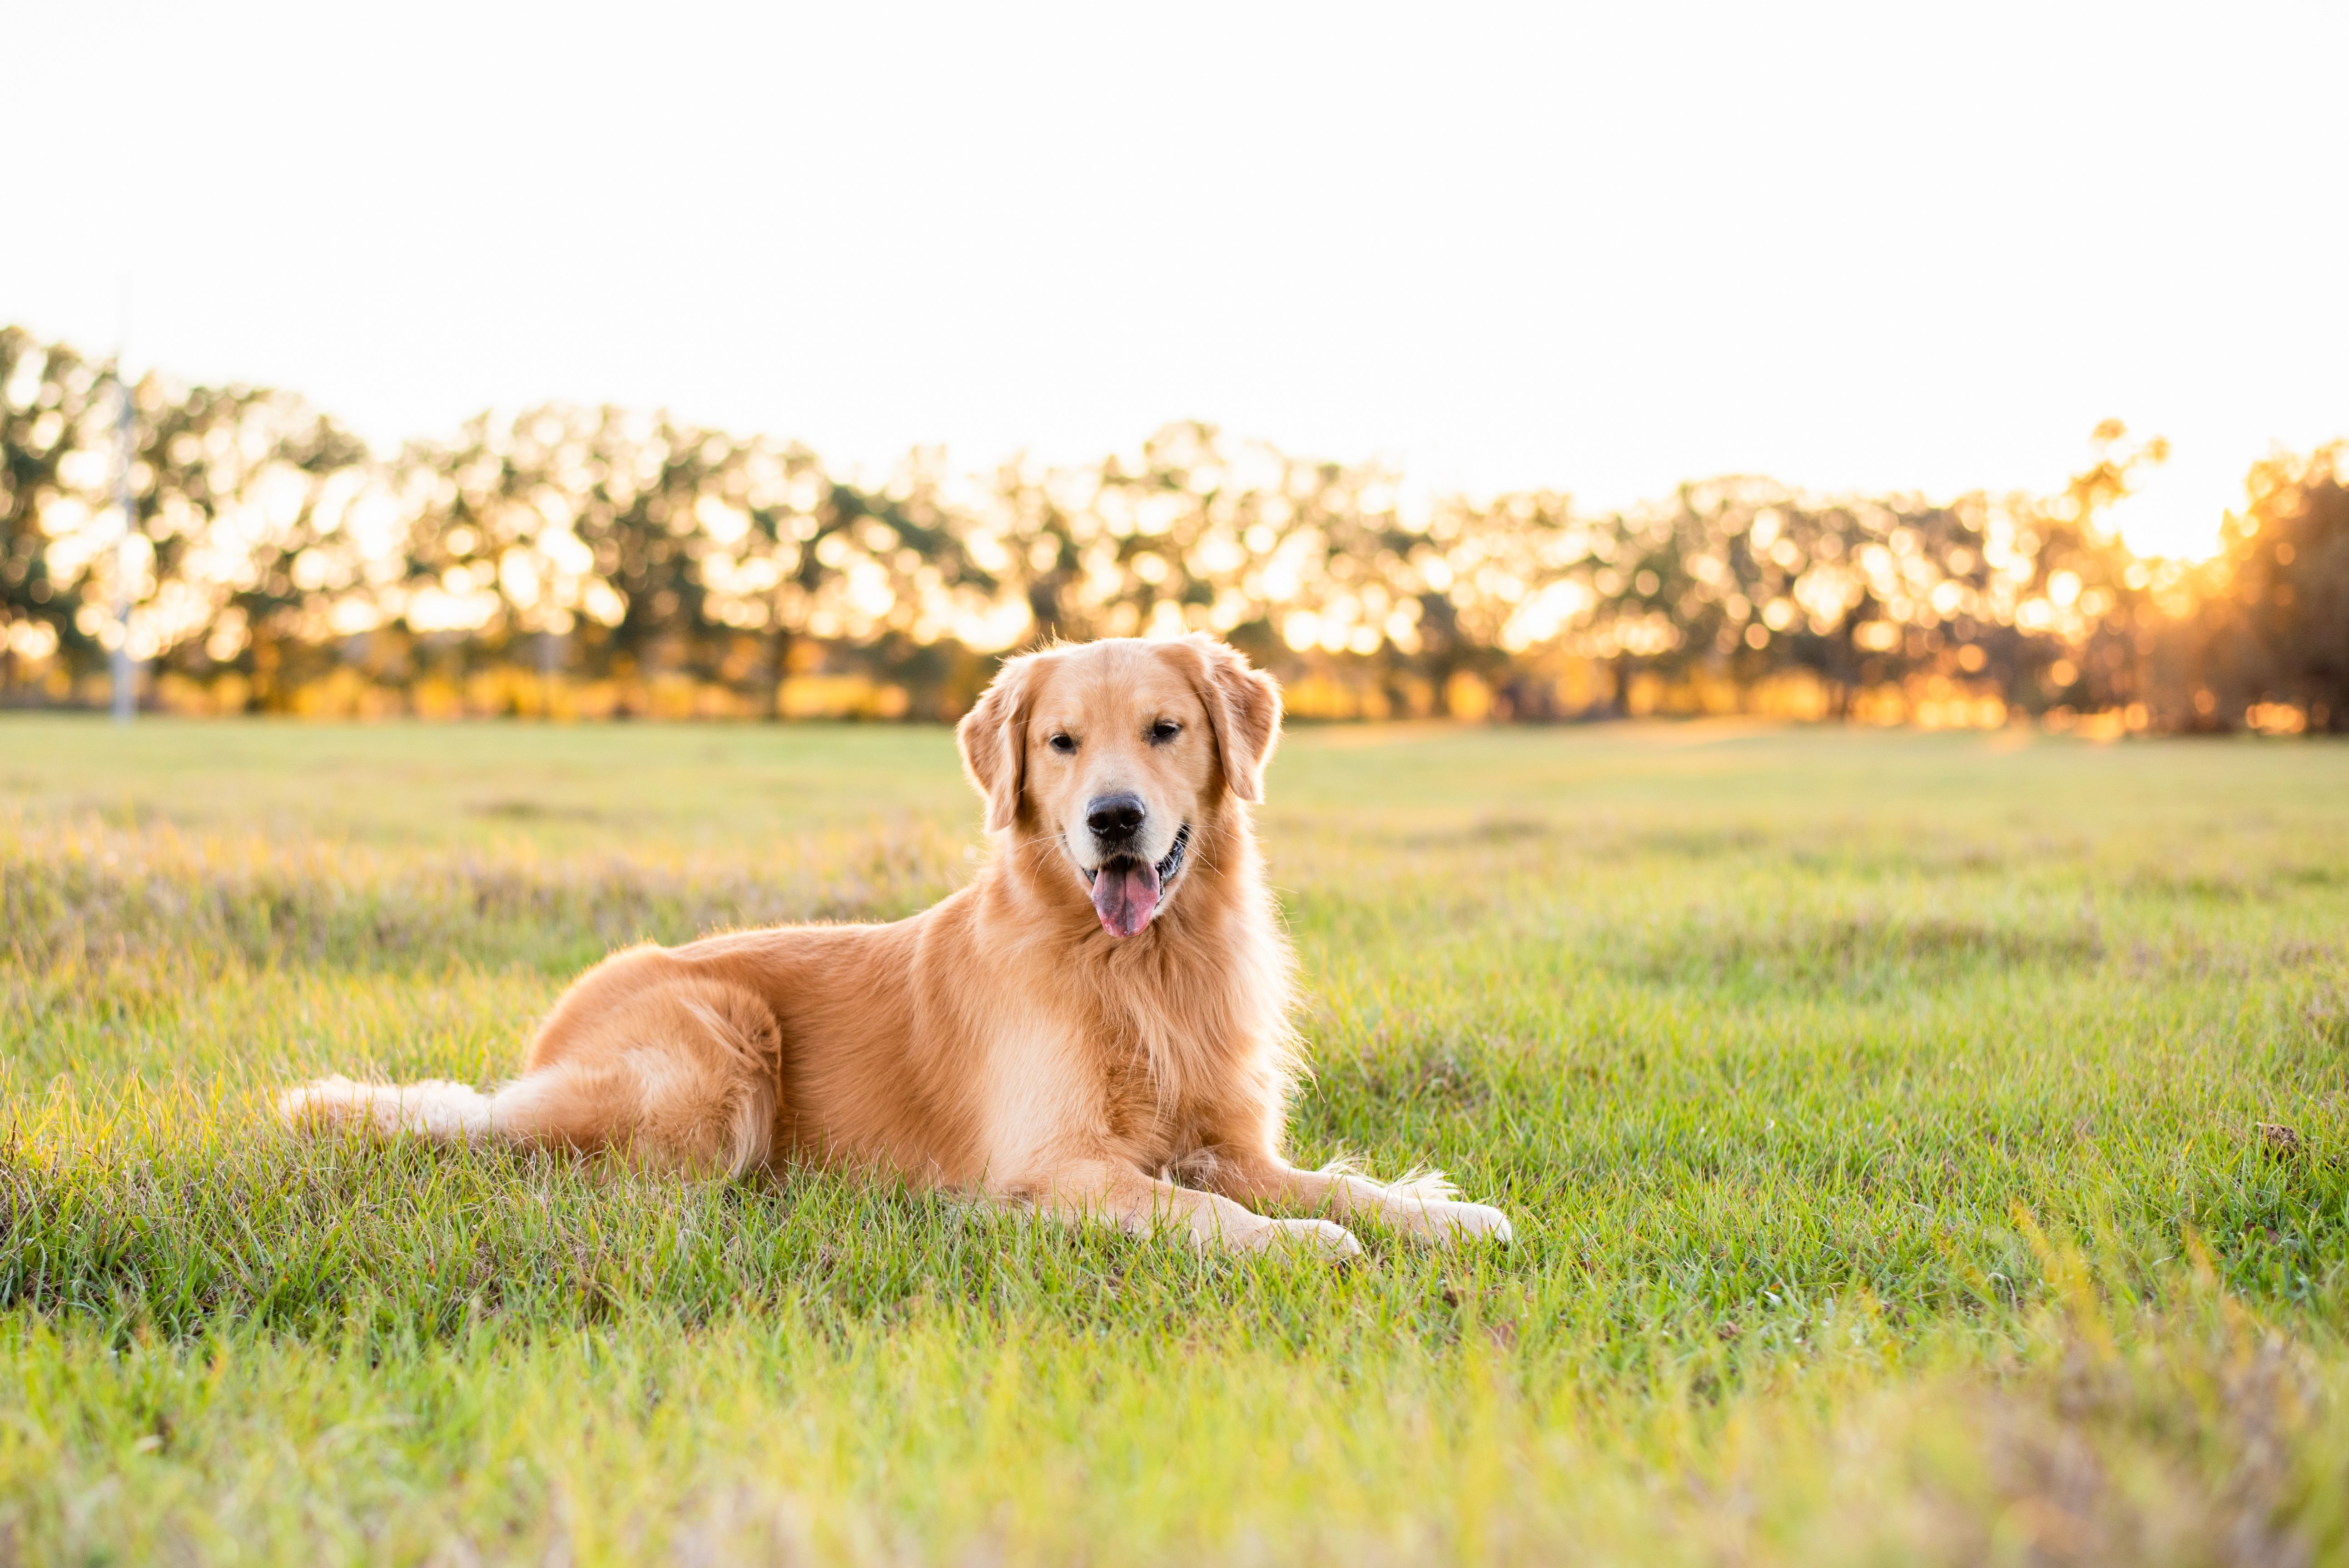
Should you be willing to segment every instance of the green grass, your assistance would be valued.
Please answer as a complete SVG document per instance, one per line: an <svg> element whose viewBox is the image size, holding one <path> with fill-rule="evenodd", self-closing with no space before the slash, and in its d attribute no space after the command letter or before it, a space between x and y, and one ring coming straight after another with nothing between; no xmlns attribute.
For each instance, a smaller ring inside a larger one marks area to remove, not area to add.
<svg viewBox="0 0 2349 1568"><path fill-rule="evenodd" d="M1291 1118L1296 1153L1390 1171L1436 1163L1514 1216L1517 1246L1445 1258L1370 1231L1362 1266L1199 1257L1170 1243L1059 1229L833 1176L689 1187L552 1156L287 1141L265 1124L267 1091L322 1068L492 1079L570 973L616 943L758 921L902 916L968 875L978 817L943 729L174 725L10 717L0 738L0 1562L1043 1562L2146 1563L2349 1562L2349 747L2291 743L2130 743L1688 726L1559 730L1306 729L1284 746L1263 827L1311 997L1302 1022L1318 1072Z"/></svg>

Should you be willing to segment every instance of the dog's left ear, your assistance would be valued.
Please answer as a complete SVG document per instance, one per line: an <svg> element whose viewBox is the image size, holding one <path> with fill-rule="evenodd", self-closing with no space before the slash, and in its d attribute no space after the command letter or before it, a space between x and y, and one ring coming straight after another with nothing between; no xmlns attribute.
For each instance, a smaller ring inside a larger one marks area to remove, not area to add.
<svg viewBox="0 0 2349 1568"><path fill-rule="evenodd" d="M1199 660L1199 692L1216 738L1227 786L1243 802L1260 803L1263 799L1263 774L1278 738L1281 713L1279 687L1270 675L1253 669L1242 655L1223 642L1196 633L1182 640Z"/></svg>
<svg viewBox="0 0 2349 1568"><path fill-rule="evenodd" d="M990 833L1007 829L1016 822L1024 785L1028 696L1032 671L1039 655L1031 655L1007 661L978 704L958 722L957 738L966 773L986 802L985 830Z"/></svg>

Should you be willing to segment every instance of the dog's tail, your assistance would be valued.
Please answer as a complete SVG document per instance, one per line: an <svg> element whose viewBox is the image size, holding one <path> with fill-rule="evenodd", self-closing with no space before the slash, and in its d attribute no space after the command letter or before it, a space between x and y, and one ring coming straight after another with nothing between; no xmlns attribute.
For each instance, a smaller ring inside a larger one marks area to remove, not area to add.
<svg viewBox="0 0 2349 1568"><path fill-rule="evenodd" d="M403 1085L360 1082L336 1074L279 1093L274 1105L281 1121L297 1132L339 1128L362 1130L387 1136L402 1132L423 1136L437 1142L475 1144L492 1141L511 1131L498 1117L498 1098L450 1080L430 1079Z"/></svg>
<svg viewBox="0 0 2349 1568"><path fill-rule="evenodd" d="M770 1005L744 985L684 978L648 987L606 1010L596 1033L554 1060L540 1062L489 1095L445 1079L394 1084L327 1077L286 1091L275 1102L280 1119L298 1132L340 1128L380 1137L409 1134L449 1144L523 1143L582 1150L614 1149L644 1164L738 1176L767 1159L772 1146L781 1087L781 1031Z"/></svg>

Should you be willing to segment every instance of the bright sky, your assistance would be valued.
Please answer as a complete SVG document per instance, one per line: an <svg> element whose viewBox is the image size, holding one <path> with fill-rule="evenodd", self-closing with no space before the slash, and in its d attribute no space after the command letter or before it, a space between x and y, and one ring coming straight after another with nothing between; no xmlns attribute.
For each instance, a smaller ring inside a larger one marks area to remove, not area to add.
<svg viewBox="0 0 2349 1568"><path fill-rule="evenodd" d="M2087 431L2106 417L2172 439L2174 460L2124 516L2139 548L2203 552L2247 465L2269 448L2349 436L2349 134L2336 77L2349 49L2349 5L40 5L0 0L13 150L0 242L0 317L106 352L128 318L131 363L297 388L378 442L450 430L469 412L552 398L616 402L790 438L874 469L919 442L976 468L1022 449L1059 460L1092 459L1185 416L1319 456L1388 458L1435 490L1554 485L1608 507L1723 471L1765 472L1810 488L2052 488L2087 458Z"/></svg>

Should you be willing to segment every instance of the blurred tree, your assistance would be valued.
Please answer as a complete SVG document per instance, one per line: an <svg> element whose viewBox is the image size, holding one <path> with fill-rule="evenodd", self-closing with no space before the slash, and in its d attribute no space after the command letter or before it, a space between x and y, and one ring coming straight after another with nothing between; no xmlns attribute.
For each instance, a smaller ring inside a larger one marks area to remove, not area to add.
<svg viewBox="0 0 2349 1568"><path fill-rule="evenodd" d="M536 664L632 682L674 675L726 686L768 714L802 643L812 654L886 641L910 650L952 636L952 611L997 592L996 580L976 564L930 467L911 459L887 485L869 490L829 480L811 452L616 410L545 407L503 423L479 417L451 448L412 447L402 459L401 492L412 498L400 619L412 634L448 638L459 662Z"/></svg>
<svg viewBox="0 0 2349 1568"><path fill-rule="evenodd" d="M1295 510L1282 492L1288 476L1280 461L1260 448L1229 453L1212 427L1193 423L1166 427L1144 442L1136 462L1112 457L1094 469L1046 472L1015 462L999 470L992 500L1006 572L1019 586L1037 635L1071 638L1203 629L1226 633L1265 615L1268 592L1261 575L1290 530Z"/></svg>
<svg viewBox="0 0 2349 1568"><path fill-rule="evenodd" d="M152 575L140 585L133 622L135 652L175 670L202 676L232 670L248 681L252 707L269 707L332 663L337 607L371 616L370 544L362 529L344 527L367 480L367 451L357 439L290 395L250 388L177 388L151 376L137 388L139 457L131 474L140 530L152 551Z"/></svg>
<svg viewBox="0 0 2349 1568"><path fill-rule="evenodd" d="M936 453L916 452L879 482L833 477L809 450L615 409L554 406L470 421L452 443L412 445L388 463L293 397L263 389L186 387L151 376L138 387L132 645L140 655L254 707L287 707L326 676L398 686L431 675L475 706L533 707L502 670L588 681L619 711L956 713L977 694L996 651L1047 638L1214 631L1290 679L1299 713L1567 717L1648 707L1705 712L1750 705L1789 682L1806 710L1899 717L1921 701L1994 695L2024 712L2107 710L2162 727L2228 727L2260 703L2328 727L2344 724L2342 447L2261 464L2221 561L2199 570L2133 557L2105 520L2161 445L2099 427L2094 461L2054 496L1813 496L1752 476L1687 484L1663 502L1592 517L1555 490L1415 501L1383 467L1305 460L1194 422L1166 426L1133 453L1072 469L1009 462L983 485L960 486ZM116 561L109 486L113 411L100 366L13 328L0 333L0 693L67 690L102 662Z"/></svg>
<svg viewBox="0 0 2349 1568"><path fill-rule="evenodd" d="M131 644L137 657L210 673L231 667L255 680L264 693L290 660L295 679L319 665L333 631L318 611L320 594L339 578L355 582L362 542L335 538L343 507L362 484L367 452L356 439L289 395L246 387L184 387L150 375L132 389L137 413L132 466ZM5 449L6 497L0 509L0 597L12 678L31 650L45 647L69 678L97 668L114 597L119 522L110 491L117 409L103 369L57 346L41 346L16 328L0 331L0 449Z"/></svg>
<svg viewBox="0 0 2349 1568"><path fill-rule="evenodd" d="M82 426L95 417L101 371L62 346L43 346L19 327L0 328L0 694L22 686L36 669L53 664L68 676L94 665L101 655L98 642L80 625L81 597L78 571L61 581L49 562L50 524L70 529L82 520L66 509L88 510L81 496L94 478L87 473L68 481L69 459L83 447Z"/></svg>
<svg viewBox="0 0 2349 1568"><path fill-rule="evenodd" d="M2349 734L2349 443L2334 443L2305 455L2276 454L2255 466L2247 480L2248 505L2222 527L2222 555L2207 575L2198 608L2200 655L2195 687L2200 721L2217 727L2240 724L2251 704L2284 704L2300 709L2311 728Z"/></svg>
<svg viewBox="0 0 2349 1568"><path fill-rule="evenodd" d="M2112 505L2127 496L2139 469L2167 460L2167 443L2158 437L2131 446L2120 421L2106 421L2093 434L2096 459L2051 499L2015 505L2020 526L2010 553L2029 562L2009 619L2024 636L2004 643L1998 675L2015 704L2033 713L2062 706L2081 711L2116 708L2146 700L2148 667L2137 630L2147 598L2146 575L2131 571L2136 560L2106 520Z"/></svg>

